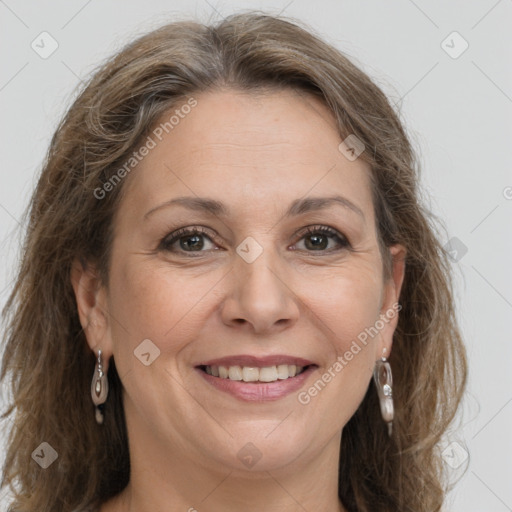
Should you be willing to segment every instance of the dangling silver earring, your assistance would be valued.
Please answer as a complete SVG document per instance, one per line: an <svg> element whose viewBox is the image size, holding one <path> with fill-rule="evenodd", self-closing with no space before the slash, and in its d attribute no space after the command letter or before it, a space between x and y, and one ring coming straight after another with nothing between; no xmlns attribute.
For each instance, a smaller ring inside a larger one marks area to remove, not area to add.
<svg viewBox="0 0 512 512"><path fill-rule="evenodd" d="M91 394L92 400L96 408L95 417L98 424L102 424L104 418L102 410L103 410L103 405L107 399L109 389L108 388L108 382L107 375L103 373L103 368L101 354L101 348L98 351L98 356L96 366L91 385Z"/></svg>
<svg viewBox="0 0 512 512"><path fill-rule="evenodd" d="M392 424L394 417L394 406L392 394L392 384L393 386L391 367L385 356L376 362L373 375L379 398L381 412L383 420L387 423L389 436L392 436Z"/></svg>

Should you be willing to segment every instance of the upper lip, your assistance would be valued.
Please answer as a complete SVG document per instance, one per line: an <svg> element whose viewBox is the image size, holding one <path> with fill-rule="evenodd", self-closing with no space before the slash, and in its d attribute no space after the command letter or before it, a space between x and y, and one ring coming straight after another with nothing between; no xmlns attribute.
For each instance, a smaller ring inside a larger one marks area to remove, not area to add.
<svg viewBox="0 0 512 512"><path fill-rule="evenodd" d="M195 366L234 366L259 367L265 367L283 365L309 366L315 364L311 361L303 358L293 356L285 355L253 356L251 355L237 355L214 359L213 359L202 362Z"/></svg>

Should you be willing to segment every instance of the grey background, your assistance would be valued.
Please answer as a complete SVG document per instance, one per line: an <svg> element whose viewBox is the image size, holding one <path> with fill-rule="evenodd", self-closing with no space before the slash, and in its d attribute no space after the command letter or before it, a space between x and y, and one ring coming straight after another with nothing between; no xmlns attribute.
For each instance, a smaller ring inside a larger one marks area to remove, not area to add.
<svg viewBox="0 0 512 512"><path fill-rule="evenodd" d="M512 339L510 325L512 309L511 235L512 199L511 145L512 127L512 0L433 1L393 0L389 1L293 0L224 2L216 0L134 0L119 2L112 0L33 1L0 0L0 42L1 53L0 100L1 117L0 232L1 247L0 306L4 304L13 279L20 241L19 220L34 185L51 136L59 119L72 99L74 88L98 63L134 37L166 22L191 16L207 22L241 9L261 9L306 21L322 37L344 51L375 80L401 109L402 117L421 157L423 186L432 199L427 204L448 228L443 240L458 251L455 269L459 319L468 349L470 364L469 390L458 423L444 441L445 462L455 476L461 476L467 454L469 466L449 498L446 509L455 512L512 512L512 370ZM30 46L45 30L59 43L56 51L44 60ZM450 34L456 30L470 46L455 59L464 42Z"/></svg>

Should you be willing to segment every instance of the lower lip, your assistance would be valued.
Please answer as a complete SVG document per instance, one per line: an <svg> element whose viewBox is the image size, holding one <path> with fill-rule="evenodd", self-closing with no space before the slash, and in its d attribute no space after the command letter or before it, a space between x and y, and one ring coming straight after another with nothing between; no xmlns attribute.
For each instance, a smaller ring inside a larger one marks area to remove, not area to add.
<svg viewBox="0 0 512 512"><path fill-rule="evenodd" d="M200 369L196 368L200 375L210 384L219 390L228 393L237 398L246 401L254 401L258 402L277 400L282 398L296 391L302 387L304 383L317 367L313 365L308 368L297 376L286 379L268 383L258 382L247 383L243 381L239 381L221 378L212 376Z"/></svg>

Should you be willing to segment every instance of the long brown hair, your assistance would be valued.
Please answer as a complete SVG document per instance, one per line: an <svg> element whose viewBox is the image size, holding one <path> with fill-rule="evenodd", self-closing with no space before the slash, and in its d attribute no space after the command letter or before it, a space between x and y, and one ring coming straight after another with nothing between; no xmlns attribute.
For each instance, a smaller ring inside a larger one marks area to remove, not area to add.
<svg viewBox="0 0 512 512"><path fill-rule="evenodd" d="M95 360L81 328L69 273L74 259L97 266L104 284L108 284L112 226L126 179L101 198L96 191L114 175L166 111L191 95L218 87L231 87L247 91L270 88L289 88L321 98L335 116L342 139L353 133L367 146L361 157L370 164L373 196L379 240L382 249L397 242L407 247L406 271L400 299L402 305L390 360L393 371L395 410L394 435L389 439L382 420L373 383L343 432L340 459L339 498L349 511L435 512L441 508L447 486L437 445L454 417L466 382L466 356L455 317L450 262L440 243L435 218L421 202L416 157L398 116L381 90L344 55L295 22L259 13L233 15L212 27L193 22L170 23L132 42L109 60L92 76L60 123L53 138L27 213L28 226L16 283L4 309L5 345L0 378L9 384L12 397L4 416L12 419L2 483L15 493L11 508L19 512L68 511L91 504L99 505L121 491L130 479L130 464L122 400L122 386L112 358L109 371L110 392L104 426L97 426L89 391ZM59 453L56 462L43 471L31 458L32 451L45 440Z"/></svg>

